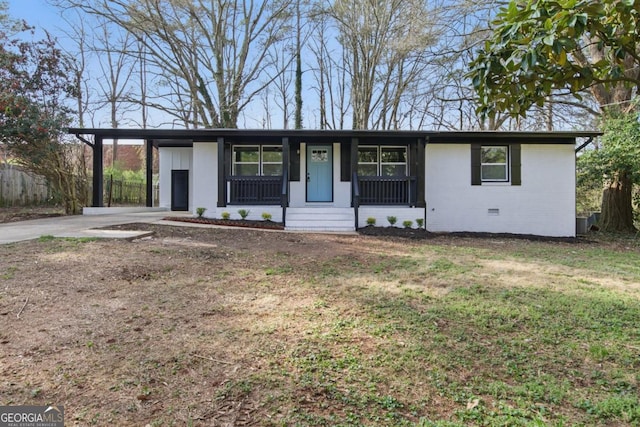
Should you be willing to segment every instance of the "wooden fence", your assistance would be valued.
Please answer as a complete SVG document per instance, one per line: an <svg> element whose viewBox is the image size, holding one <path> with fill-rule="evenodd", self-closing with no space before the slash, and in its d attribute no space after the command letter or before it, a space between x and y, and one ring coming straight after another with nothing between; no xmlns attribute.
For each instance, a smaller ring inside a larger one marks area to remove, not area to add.
<svg viewBox="0 0 640 427"><path fill-rule="evenodd" d="M50 186L44 178L27 173L17 166L11 165L0 165L0 207L29 206L55 204L58 202L55 198Z"/></svg>
<svg viewBox="0 0 640 427"><path fill-rule="evenodd" d="M0 207L56 205L60 202L44 178L26 172L17 166L9 165L0 165ZM105 178L103 187L104 191L103 198L105 206L146 206L146 187L143 182L127 181L113 179L109 176ZM156 183L153 187L154 205L158 206L159 194L159 187ZM87 188L89 192L87 200L91 202L91 180Z"/></svg>

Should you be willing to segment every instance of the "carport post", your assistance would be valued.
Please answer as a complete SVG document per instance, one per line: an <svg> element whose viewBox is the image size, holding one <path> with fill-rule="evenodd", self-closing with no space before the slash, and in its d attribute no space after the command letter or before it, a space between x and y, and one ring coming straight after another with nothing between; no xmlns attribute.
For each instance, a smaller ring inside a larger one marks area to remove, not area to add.
<svg viewBox="0 0 640 427"><path fill-rule="evenodd" d="M146 207L153 207L153 140L145 140L146 152Z"/></svg>
<svg viewBox="0 0 640 427"><path fill-rule="evenodd" d="M93 180L92 203L92 207L103 207L103 141L101 136L95 135L93 147Z"/></svg>

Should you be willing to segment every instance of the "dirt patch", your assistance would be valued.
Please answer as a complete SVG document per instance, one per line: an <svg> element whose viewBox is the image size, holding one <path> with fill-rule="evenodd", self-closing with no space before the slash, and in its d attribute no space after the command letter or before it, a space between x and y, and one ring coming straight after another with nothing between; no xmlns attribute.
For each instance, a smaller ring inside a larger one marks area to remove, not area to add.
<svg viewBox="0 0 640 427"><path fill-rule="evenodd" d="M260 407L271 391L263 386L255 388L245 383L251 375L266 369L262 352L278 351L278 338L274 341L268 336L284 327L293 338L303 325L290 323L279 315L272 319L274 312L292 313L314 303L300 288L296 273L283 281L272 278L356 251L356 237L322 236L262 232L258 230L203 229L131 224L116 228L153 230L156 235L133 242L112 241L78 242L74 241L28 242L1 247L0 344L3 356L0 366L0 405L54 402L64 404L70 425L143 425L155 419L195 425L240 425L266 418ZM247 333L258 340L245 340L242 336Z"/></svg>
<svg viewBox="0 0 640 427"><path fill-rule="evenodd" d="M51 207L10 207L0 208L0 223L6 223L13 222L36 219L52 217L63 216L65 211L59 207L53 206Z"/></svg>

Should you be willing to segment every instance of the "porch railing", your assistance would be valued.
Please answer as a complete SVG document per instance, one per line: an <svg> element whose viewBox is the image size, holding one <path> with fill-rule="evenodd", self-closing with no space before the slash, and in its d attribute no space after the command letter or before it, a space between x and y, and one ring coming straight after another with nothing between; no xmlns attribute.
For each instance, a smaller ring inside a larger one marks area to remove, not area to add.
<svg viewBox="0 0 640 427"><path fill-rule="evenodd" d="M230 204L278 205L281 203L281 195L283 176L228 176L227 181L230 185Z"/></svg>
<svg viewBox="0 0 640 427"><path fill-rule="evenodd" d="M364 176L358 176L360 195L359 205L406 205L415 206L416 202L417 185L417 181L416 177L396 177Z"/></svg>

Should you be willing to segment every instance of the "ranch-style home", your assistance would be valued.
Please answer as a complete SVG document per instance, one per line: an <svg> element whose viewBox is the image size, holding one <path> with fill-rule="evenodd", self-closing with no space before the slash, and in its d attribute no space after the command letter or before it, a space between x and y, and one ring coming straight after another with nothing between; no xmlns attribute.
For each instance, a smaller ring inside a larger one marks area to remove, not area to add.
<svg viewBox="0 0 640 427"><path fill-rule="evenodd" d="M366 226L368 218L375 218L377 226L388 226L388 216L397 217L397 227L409 219L416 228L418 219L422 219L427 230L433 232L465 232L504 233L564 237L576 236L575 160L577 143L593 138L598 132L462 132L333 130L247 130L231 129L153 130L117 129L68 129L94 149L93 206L102 206L102 147L105 139L134 139L147 141L147 166L156 148L159 158L159 206L170 210L195 212L197 208L206 208L205 217L220 218L224 211L237 219L240 208L250 211L248 219L261 219L262 213L270 213L274 221L283 222L287 230L347 231ZM147 205L151 207L151 166L147 170Z"/></svg>

